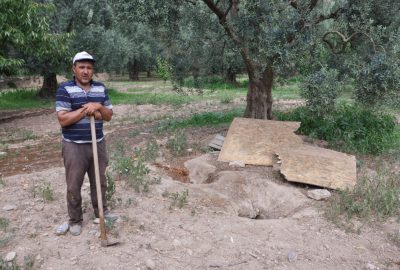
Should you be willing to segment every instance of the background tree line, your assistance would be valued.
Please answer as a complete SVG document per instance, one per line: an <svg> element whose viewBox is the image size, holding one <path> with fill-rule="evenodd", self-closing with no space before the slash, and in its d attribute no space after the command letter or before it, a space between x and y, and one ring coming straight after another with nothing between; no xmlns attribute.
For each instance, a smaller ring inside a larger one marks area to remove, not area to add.
<svg viewBox="0 0 400 270"><path fill-rule="evenodd" d="M272 88L277 81L288 79L295 74L303 77L302 94L314 114L324 116L332 111L341 92L347 86L352 86L355 100L369 106L376 106L388 100L399 100L400 17L396 16L400 10L400 3L387 0L270 0L266 1L252 0L99 0L68 1L64 0L0 0L1 15L0 20L0 73L2 77L20 73L40 74L45 78L40 95L45 97L54 95L57 84L56 74L69 71L72 56L76 51L86 50L95 55L97 59L96 70L119 73L128 72L130 80L139 80L139 71L151 73L162 63L171 72L168 78L181 85L189 75L197 82L205 76L217 75L223 77L232 84L236 84L236 75L244 73L248 75L248 90L245 117L272 119Z"/></svg>

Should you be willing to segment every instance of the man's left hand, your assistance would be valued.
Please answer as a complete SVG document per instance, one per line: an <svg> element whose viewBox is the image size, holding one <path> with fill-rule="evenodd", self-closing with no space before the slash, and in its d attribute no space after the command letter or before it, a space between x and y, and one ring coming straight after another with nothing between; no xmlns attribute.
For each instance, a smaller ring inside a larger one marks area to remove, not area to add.
<svg viewBox="0 0 400 270"><path fill-rule="evenodd" d="M86 109L86 115L90 116L94 115L95 112L101 109L102 105L99 103L94 102L91 102L87 103L81 106Z"/></svg>

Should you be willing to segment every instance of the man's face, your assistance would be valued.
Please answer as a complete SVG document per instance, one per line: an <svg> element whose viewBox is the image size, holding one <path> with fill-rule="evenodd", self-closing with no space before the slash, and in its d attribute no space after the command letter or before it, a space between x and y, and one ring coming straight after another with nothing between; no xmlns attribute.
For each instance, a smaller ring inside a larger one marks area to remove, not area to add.
<svg viewBox="0 0 400 270"><path fill-rule="evenodd" d="M82 84L83 85L88 85L90 82L93 76L94 71L93 68L93 63L90 61L78 61L80 62L76 62L73 66L73 72L78 83Z"/></svg>

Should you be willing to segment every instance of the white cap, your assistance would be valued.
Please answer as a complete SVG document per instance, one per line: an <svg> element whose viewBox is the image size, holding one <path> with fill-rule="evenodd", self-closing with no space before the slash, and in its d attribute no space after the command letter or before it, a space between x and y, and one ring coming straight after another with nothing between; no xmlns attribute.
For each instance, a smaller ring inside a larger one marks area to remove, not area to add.
<svg viewBox="0 0 400 270"><path fill-rule="evenodd" d="M75 62L80 61L86 60L90 61L95 62L95 61L94 57L85 51L83 51L78 53L74 56L73 60L73 64L75 64Z"/></svg>

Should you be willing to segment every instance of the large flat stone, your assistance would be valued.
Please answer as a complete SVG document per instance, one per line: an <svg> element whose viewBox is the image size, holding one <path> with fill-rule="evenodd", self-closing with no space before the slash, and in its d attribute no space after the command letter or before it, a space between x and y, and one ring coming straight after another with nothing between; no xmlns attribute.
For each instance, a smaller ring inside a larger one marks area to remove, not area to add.
<svg viewBox="0 0 400 270"><path fill-rule="evenodd" d="M292 147L284 146L278 149L277 153L281 161L280 171L288 181L310 184L317 186L333 189L339 189L343 190L347 189L352 190L356 183L357 179L356 164L356 160L355 156L323 148L306 145L297 145Z"/></svg>
<svg viewBox="0 0 400 270"><path fill-rule="evenodd" d="M218 159L220 161L228 162L238 160L242 161L246 164L272 166L276 151L279 147L284 145L289 146L302 144L302 139L294 133L299 128L300 124L299 122L290 122L265 120L242 118L235 118L230 126Z"/></svg>

